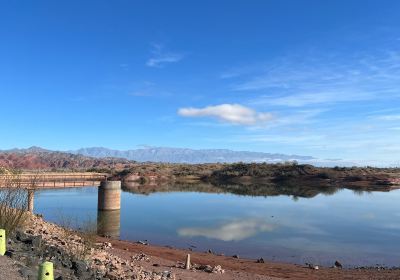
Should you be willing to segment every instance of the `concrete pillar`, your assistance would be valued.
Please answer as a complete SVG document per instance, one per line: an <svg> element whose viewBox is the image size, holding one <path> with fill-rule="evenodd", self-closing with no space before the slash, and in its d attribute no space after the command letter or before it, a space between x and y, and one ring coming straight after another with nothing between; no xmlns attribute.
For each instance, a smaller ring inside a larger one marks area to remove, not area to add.
<svg viewBox="0 0 400 280"><path fill-rule="evenodd" d="M121 181L103 181L100 186L98 190L98 209L99 211L110 210L120 210L121 202Z"/></svg>
<svg viewBox="0 0 400 280"><path fill-rule="evenodd" d="M120 236L120 210L100 210L98 211L97 222L97 231L98 235L103 236L114 238L119 238Z"/></svg>
<svg viewBox="0 0 400 280"><path fill-rule="evenodd" d="M27 210L32 213L33 213L34 209L34 190L28 190L28 205Z"/></svg>
<svg viewBox="0 0 400 280"><path fill-rule="evenodd" d="M100 186L98 190L98 209L97 226L97 230L99 235L105 236L113 238L119 238L120 234L120 219L121 197L121 181L103 181Z"/></svg>

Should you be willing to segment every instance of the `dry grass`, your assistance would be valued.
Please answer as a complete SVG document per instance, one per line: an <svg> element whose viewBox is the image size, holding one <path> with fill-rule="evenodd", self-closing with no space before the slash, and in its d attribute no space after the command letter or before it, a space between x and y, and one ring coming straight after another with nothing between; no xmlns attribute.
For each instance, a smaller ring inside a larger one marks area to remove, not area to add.
<svg viewBox="0 0 400 280"><path fill-rule="evenodd" d="M70 215L66 215L61 212L59 212L57 216L57 223L63 230L61 238L63 240L68 240L72 235L76 235L80 240L79 246L75 246L69 249L70 250L69 254L80 260L86 260L91 254L92 249L95 247L97 236L97 221L89 216L85 219L81 221L76 217Z"/></svg>
<svg viewBox="0 0 400 280"><path fill-rule="evenodd" d="M22 188L21 181L19 176L17 172L13 172L11 176L7 179L2 181L1 184L4 187L0 189L0 228L4 229L10 234L14 232L18 228L23 227L24 224L27 218L27 214L26 212L28 200L28 194L26 189Z"/></svg>

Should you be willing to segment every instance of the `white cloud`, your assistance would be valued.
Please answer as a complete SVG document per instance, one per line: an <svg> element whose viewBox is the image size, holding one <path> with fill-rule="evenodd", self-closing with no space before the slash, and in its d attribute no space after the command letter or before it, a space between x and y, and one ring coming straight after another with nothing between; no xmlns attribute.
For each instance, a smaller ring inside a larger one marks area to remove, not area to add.
<svg viewBox="0 0 400 280"><path fill-rule="evenodd" d="M224 122L235 124L244 125L256 125L260 124L265 123L272 120L273 118L272 114L263 112L264 113L257 112L250 108L243 106L239 104L223 104L214 106L209 106L202 108L182 108L178 110L178 114L185 117L212 117Z"/></svg>
<svg viewBox="0 0 400 280"><path fill-rule="evenodd" d="M169 53L170 54L166 54L160 55L156 57L150 58L146 63L147 66L152 67L161 67L168 63L171 63L178 62L183 59L183 55L179 54L175 54Z"/></svg>
<svg viewBox="0 0 400 280"><path fill-rule="evenodd" d="M188 237L200 236L225 241L239 241L250 237L262 232L271 232L278 226L269 224L264 221L256 219L250 219L248 220L241 220L228 223L221 226L217 228L183 228L178 230L178 234L181 236Z"/></svg>
<svg viewBox="0 0 400 280"><path fill-rule="evenodd" d="M152 53L152 57L147 60L146 65L150 67L156 67L160 68L164 66L169 63L173 63L181 61L184 57L184 55L180 53L166 52L164 50L163 46L158 44L154 44L151 53Z"/></svg>

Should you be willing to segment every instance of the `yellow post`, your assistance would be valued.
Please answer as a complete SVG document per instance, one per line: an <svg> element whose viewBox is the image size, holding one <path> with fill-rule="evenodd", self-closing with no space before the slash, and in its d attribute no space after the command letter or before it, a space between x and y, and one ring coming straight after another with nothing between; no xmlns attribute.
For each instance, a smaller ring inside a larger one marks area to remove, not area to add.
<svg viewBox="0 0 400 280"><path fill-rule="evenodd" d="M40 265L39 270L38 280L54 280L53 267L53 263L49 262L45 262Z"/></svg>
<svg viewBox="0 0 400 280"><path fill-rule="evenodd" d="M0 255L4 256L4 255L6 251L6 233L4 229L0 229Z"/></svg>

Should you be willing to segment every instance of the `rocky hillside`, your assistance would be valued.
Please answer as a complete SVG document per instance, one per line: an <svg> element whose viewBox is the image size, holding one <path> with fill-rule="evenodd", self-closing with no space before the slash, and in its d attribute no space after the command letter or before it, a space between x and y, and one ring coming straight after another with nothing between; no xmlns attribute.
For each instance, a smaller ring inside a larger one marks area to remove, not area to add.
<svg viewBox="0 0 400 280"><path fill-rule="evenodd" d="M227 165L220 169L214 170L207 180L213 182L225 182L245 184L261 184L270 182L282 185L292 185L305 184L309 186L332 186L339 187L373 189L378 186L387 186L396 185L396 181L400 176L400 169L396 168L389 168L355 167L347 168L343 167L327 168L315 167L311 165L285 164L244 164L240 163L236 164Z"/></svg>
<svg viewBox="0 0 400 280"><path fill-rule="evenodd" d="M35 147L21 150L17 149L5 151L0 151L0 167L4 168L19 169L42 169L46 170L57 169L67 169L71 170L78 169L103 169L116 168L118 169L129 168L133 162L125 159L115 158L103 158L101 159L68 153L60 152L55 152Z"/></svg>

